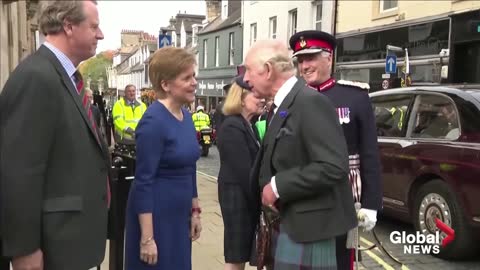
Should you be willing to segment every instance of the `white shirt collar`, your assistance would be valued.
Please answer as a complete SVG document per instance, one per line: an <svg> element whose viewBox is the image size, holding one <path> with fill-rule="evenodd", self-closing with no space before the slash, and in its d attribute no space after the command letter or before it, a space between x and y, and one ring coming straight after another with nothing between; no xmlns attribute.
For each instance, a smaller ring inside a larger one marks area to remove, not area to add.
<svg viewBox="0 0 480 270"><path fill-rule="evenodd" d="M296 76L293 76L285 82L280 88L276 94L274 98L274 103L276 107L274 111L275 112L290 92L293 87L298 80Z"/></svg>

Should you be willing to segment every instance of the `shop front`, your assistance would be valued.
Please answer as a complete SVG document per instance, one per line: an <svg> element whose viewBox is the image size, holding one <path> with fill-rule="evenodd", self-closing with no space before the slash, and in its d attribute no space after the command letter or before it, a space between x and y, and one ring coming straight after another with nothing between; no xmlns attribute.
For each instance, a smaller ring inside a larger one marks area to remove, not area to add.
<svg viewBox="0 0 480 270"><path fill-rule="evenodd" d="M450 54L454 58L450 61L448 77L451 83L461 83L480 84L480 10L474 11L451 15L452 21L451 44Z"/></svg>
<svg viewBox="0 0 480 270"><path fill-rule="evenodd" d="M447 16L439 16L426 20L399 24L387 27L366 29L359 32L338 34L338 40L336 56L336 67L335 74L338 79L366 82L370 84L371 92L383 89L386 77L402 78L407 71L412 84L439 84L447 79L441 72L448 69L449 59L448 51L451 19ZM386 76L386 57L393 54L397 57L397 71ZM387 46L401 49L395 52L387 51Z"/></svg>
<svg viewBox="0 0 480 270"><path fill-rule="evenodd" d="M199 105L204 106L207 113L216 108L217 104L221 102L225 97L225 93L222 87L231 82L232 78L228 78L224 77L225 78L197 79L197 88L196 92L195 109Z"/></svg>

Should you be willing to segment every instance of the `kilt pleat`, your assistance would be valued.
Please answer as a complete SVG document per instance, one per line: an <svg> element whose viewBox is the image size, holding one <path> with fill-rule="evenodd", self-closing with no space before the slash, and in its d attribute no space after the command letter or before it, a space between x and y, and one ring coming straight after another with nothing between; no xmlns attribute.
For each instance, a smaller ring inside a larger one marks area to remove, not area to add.
<svg viewBox="0 0 480 270"><path fill-rule="evenodd" d="M273 233L272 236L272 246L274 257L274 270L336 270L336 241L335 237L319 241L304 243L297 243L292 240L283 229L283 225L280 225L279 231Z"/></svg>

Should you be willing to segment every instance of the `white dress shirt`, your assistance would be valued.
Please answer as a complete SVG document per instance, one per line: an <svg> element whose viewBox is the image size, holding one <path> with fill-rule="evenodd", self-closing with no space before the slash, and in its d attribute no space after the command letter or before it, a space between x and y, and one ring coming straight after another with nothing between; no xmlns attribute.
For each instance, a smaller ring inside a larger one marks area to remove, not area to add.
<svg viewBox="0 0 480 270"><path fill-rule="evenodd" d="M290 92L298 80L296 77L297 76L293 76L287 80L280 88L276 94L274 98L275 109L274 110L274 114L275 115L278 109L286 97ZM271 183L272 189L274 193L277 198L280 198L280 194L279 194L277 189L275 180L275 176L273 176L271 180ZM273 119L274 116L272 118Z"/></svg>

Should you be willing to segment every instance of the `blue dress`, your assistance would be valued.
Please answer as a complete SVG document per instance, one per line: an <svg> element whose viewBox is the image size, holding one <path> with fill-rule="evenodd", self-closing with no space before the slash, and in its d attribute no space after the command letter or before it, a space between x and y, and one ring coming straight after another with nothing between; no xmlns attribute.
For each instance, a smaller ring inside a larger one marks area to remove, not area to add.
<svg viewBox="0 0 480 270"><path fill-rule="evenodd" d="M197 197L196 178L196 163L200 154L196 134L190 113L182 108L183 116L183 121L178 121L161 102L154 102L147 110L140 121L136 129L136 165L135 178L131 187L127 204L125 247L125 270L134 270L150 269L163 270L188 270L192 269L191 260L190 218L193 198ZM141 235L138 215L142 213L153 213L154 238L158 249L158 263L153 266L148 265L140 260L140 239Z"/></svg>

